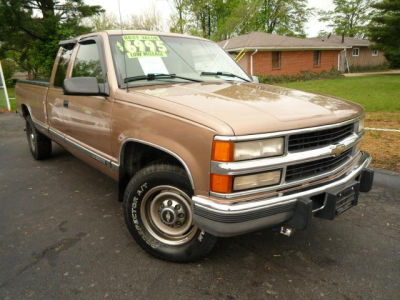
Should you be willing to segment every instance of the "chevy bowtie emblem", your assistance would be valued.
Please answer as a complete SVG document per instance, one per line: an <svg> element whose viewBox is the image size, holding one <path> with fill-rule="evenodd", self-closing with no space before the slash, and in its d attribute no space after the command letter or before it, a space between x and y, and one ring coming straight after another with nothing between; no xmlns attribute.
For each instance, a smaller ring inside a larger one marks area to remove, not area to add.
<svg viewBox="0 0 400 300"><path fill-rule="evenodd" d="M338 156L344 152L345 150L345 146L341 144L337 145L336 144L335 148L332 149L331 153L334 157Z"/></svg>

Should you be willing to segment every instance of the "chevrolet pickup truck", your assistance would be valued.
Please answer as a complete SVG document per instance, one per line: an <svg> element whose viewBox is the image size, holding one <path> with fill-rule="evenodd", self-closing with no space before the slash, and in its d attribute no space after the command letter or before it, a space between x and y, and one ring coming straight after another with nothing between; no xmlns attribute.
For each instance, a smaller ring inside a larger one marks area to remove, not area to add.
<svg viewBox="0 0 400 300"><path fill-rule="evenodd" d="M211 251L218 237L228 237L268 228L278 228L284 235L291 235L296 230L305 229L315 216L330 220L358 203L359 192L369 192L373 181L373 171L368 167L372 158L360 149L360 141L364 133L362 107L348 101L255 82L217 44L205 39L183 35L140 31L106 31L82 36L61 42L50 81L19 81L16 86L17 110L26 121L26 133L30 151L35 159L40 160L50 157L53 142L59 144L74 155L118 181L120 198L127 227L138 244L155 257L171 261L192 261L205 256Z"/></svg>

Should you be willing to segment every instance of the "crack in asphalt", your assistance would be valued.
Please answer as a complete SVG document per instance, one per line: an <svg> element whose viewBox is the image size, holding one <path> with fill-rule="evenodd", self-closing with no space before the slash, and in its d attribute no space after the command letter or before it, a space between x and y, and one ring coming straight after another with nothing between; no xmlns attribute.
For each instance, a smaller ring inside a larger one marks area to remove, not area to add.
<svg viewBox="0 0 400 300"><path fill-rule="evenodd" d="M39 253L32 253L32 261L16 272L16 274L7 280L0 284L0 288L2 288L19 276L27 270L31 268L45 258L47 259L51 267L55 267L56 263L56 259L58 255L62 252L67 250L71 248L79 242L88 233L80 232L71 238L66 238L61 240L54 244L49 246L44 249Z"/></svg>

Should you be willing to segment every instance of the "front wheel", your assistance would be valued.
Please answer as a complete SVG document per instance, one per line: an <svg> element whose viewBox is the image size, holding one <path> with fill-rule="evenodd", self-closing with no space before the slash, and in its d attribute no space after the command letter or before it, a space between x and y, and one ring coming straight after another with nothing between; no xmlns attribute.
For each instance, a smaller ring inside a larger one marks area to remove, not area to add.
<svg viewBox="0 0 400 300"><path fill-rule="evenodd" d="M199 229L193 222L193 217L191 207L191 199L192 191L190 183L184 170L176 166L167 164L153 164L139 171L130 181L125 191L124 198L124 215L127 226L133 237L142 248L155 257L170 261L181 262L193 261L205 256L211 251L217 239L213 236Z"/></svg>

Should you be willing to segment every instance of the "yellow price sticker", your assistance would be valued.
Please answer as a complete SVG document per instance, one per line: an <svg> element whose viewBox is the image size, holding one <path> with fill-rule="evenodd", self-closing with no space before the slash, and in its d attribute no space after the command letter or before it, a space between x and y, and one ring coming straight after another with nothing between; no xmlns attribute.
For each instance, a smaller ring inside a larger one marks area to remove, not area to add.
<svg viewBox="0 0 400 300"><path fill-rule="evenodd" d="M124 49L128 58L151 57L167 57L167 48L162 40L158 36L144 35L123 35L123 45L118 40L116 47L124 54Z"/></svg>

